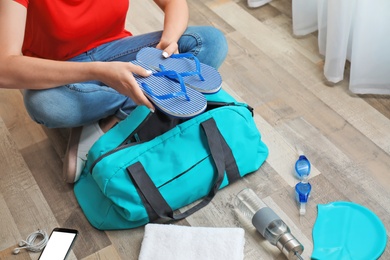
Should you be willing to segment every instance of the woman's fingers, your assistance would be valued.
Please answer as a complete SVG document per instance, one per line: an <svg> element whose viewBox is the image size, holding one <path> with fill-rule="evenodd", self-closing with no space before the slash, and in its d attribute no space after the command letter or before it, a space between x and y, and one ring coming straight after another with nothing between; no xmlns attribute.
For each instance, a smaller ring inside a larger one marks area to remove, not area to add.
<svg viewBox="0 0 390 260"><path fill-rule="evenodd" d="M169 57L173 54L175 54L179 53L178 48L178 44L175 42L173 42L166 46L161 45L163 44L158 44L156 47L156 48L164 50L162 54L164 58L168 58Z"/></svg>
<svg viewBox="0 0 390 260"><path fill-rule="evenodd" d="M104 67L101 74L103 82L108 86L116 90L120 93L131 98L137 105L144 105L148 107L151 111L154 111L154 107L153 105L144 94L133 75L133 73L143 77L151 76L152 72L129 62L106 62L108 63L103 63Z"/></svg>
<svg viewBox="0 0 390 260"><path fill-rule="evenodd" d="M130 70L131 72L143 77L151 76L152 72L151 70L148 70L140 66L130 63L129 62L130 68Z"/></svg>
<svg viewBox="0 0 390 260"><path fill-rule="evenodd" d="M132 74L129 79L130 83L131 87L132 86L130 91L133 95L133 97L131 96L133 100L136 104L142 104L146 106L153 112L154 112L154 106L144 94ZM131 67L131 72L143 77L147 77L151 75L152 71L151 70L147 70L140 66L130 63Z"/></svg>
<svg viewBox="0 0 390 260"><path fill-rule="evenodd" d="M153 113L154 111L154 106L144 94L143 92L134 78L133 76L132 79L130 83L133 87L132 87L131 91L133 95L132 100L137 104L141 104L147 106Z"/></svg>

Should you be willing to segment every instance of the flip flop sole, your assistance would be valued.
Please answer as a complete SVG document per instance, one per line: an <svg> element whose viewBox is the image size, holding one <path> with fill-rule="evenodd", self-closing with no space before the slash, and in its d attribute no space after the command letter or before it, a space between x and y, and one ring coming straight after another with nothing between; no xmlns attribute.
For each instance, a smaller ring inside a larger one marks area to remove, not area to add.
<svg viewBox="0 0 390 260"><path fill-rule="evenodd" d="M157 108L168 115L180 118L191 118L203 112L207 106L207 102L204 95L190 88L186 88L186 93L188 97L188 101L185 95L179 95L166 98L158 98L160 97L182 92L181 84L164 76L156 76L152 74L150 77L143 77L136 75L133 75L146 96L152 101ZM145 64L138 61L132 61L133 64L141 66L146 69L152 70L154 74L157 72ZM146 89L142 83L146 84L151 89ZM151 90L153 94L150 93Z"/></svg>
<svg viewBox="0 0 390 260"><path fill-rule="evenodd" d="M142 48L136 55L137 60L151 67L157 71L160 71L159 65L163 65L166 70L171 70L175 71L180 74L181 73L192 72L197 71L195 62L193 59L185 58L164 58L162 55L162 50L150 47ZM184 81L187 86L196 90L202 93L207 93L209 94L218 92L221 89L222 79L218 71L214 68L206 64L200 63L200 70L203 77L204 81L201 80L198 75L187 76L183 77Z"/></svg>

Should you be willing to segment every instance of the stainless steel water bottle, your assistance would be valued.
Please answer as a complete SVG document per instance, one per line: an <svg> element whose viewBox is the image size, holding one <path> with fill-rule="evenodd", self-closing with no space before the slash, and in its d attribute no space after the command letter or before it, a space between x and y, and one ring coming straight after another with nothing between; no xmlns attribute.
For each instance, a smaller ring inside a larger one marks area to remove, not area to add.
<svg viewBox="0 0 390 260"><path fill-rule="evenodd" d="M253 190L247 188L238 193L234 202L235 207L239 209L242 214L252 221L252 223L259 233L273 245L277 247L289 260L298 259L303 259L301 255L304 249L302 245L291 233L289 228L282 219L257 196Z"/></svg>

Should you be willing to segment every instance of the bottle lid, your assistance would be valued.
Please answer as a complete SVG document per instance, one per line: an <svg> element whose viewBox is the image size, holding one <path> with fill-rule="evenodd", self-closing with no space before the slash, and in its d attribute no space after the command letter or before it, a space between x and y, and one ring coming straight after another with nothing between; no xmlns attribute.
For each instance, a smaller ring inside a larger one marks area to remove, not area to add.
<svg viewBox="0 0 390 260"><path fill-rule="evenodd" d="M295 164L295 170L297 174L297 177L302 180L307 179L310 173L311 167L310 161L307 159L305 155L300 155L298 159Z"/></svg>
<svg viewBox="0 0 390 260"><path fill-rule="evenodd" d="M302 244L290 233L284 233L279 239L276 244L276 245L283 254L290 260L297 259L296 255L299 254L300 256L304 250L304 248Z"/></svg>

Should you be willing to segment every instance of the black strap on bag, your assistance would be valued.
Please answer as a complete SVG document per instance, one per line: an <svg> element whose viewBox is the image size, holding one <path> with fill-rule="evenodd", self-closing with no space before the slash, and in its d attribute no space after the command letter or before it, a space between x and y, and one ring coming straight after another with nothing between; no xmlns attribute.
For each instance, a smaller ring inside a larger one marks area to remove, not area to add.
<svg viewBox="0 0 390 260"><path fill-rule="evenodd" d="M224 177L224 172L226 171L229 182L230 183L240 178L240 176L237 165L230 148L221 134L214 119L211 118L200 124L205 132L211 155L217 170L217 175L213 186L206 197L204 197L202 201L186 211L180 214L174 214L172 209L165 200L145 170L142 164L138 162L128 167L127 170L130 177L132 179L143 202L147 211L150 221L155 221L161 219L179 220L185 218L204 207L211 201L219 189Z"/></svg>

